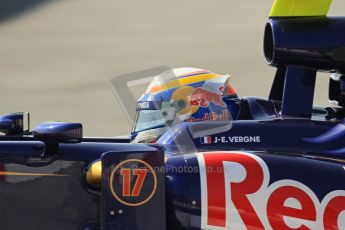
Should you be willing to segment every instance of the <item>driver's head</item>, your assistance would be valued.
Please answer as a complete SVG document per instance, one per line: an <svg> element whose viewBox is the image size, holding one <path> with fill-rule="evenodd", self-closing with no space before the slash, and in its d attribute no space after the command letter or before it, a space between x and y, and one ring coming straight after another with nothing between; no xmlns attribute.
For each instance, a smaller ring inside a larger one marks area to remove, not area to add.
<svg viewBox="0 0 345 230"><path fill-rule="evenodd" d="M166 128L178 123L187 122L216 121L237 119L240 109L236 93L231 86L229 82L230 75L219 75L206 70L191 68L178 68L156 77L149 86L147 90L138 101L137 106L137 115L135 124L132 133L132 139L136 142L155 142L160 136Z"/></svg>

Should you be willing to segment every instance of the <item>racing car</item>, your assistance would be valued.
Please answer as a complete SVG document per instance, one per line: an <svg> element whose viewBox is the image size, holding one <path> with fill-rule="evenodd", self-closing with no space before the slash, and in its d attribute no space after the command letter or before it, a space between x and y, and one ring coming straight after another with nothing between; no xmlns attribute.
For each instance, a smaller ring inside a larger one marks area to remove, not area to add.
<svg viewBox="0 0 345 230"><path fill-rule="evenodd" d="M135 122L130 138L96 138L83 136L82 123L48 122L39 124L31 130L29 113L13 113L0 116L0 179L0 229L8 230L25 229L92 229L113 230L218 229L345 229L345 43L345 18L326 16L332 0L275 0L264 32L264 52L267 63L277 69L268 98L250 97L240 98L232 86L228 75L219 75L206 70L193 68L177 68L152 81L148 88L137 103ZM316 76L319 71L331 73L329 85L329 99L334 105L327 107L313 106Z"/></svg>

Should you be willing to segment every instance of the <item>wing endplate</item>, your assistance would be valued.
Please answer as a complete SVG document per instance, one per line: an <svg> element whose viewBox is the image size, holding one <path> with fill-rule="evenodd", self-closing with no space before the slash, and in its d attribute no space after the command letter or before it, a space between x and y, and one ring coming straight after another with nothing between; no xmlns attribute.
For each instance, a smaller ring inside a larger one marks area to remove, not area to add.
<svg viewBox="0 0 345 230"><path fill-rule="evenodd" d="M275 0L272 7L270 14L270 17L287 17L308 16L326 16L329 10L332 3L332 0Z"/></svg>

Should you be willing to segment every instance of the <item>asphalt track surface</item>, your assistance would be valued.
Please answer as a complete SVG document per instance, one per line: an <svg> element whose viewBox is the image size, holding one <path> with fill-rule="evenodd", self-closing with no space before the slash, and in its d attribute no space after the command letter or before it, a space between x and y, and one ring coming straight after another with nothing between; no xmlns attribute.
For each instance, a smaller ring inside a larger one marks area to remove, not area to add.
<svg viewBox="0 0 345 230"><path fill-rule="evenodd" d="M163 1L151 0L147 1L83 0L54 0L50 1L30 0L23 5L19 0L0 0L0 114L19 111L30 111L32 115L32 126L40 122L53 120L64 121L81 121L84 125L85 134L89 136L110 136L126 134L130 131L130 126L113 95L110 86L110 79L114 76L162 65L174 67L188 66L204 68L219 73L228 73L232 75L232 83L240 96L258 96L267 97L275 70L265 64L262 49L263 30L273 0L220 0L214 1L186 0ZM317 82L318 86L315 104L328 104L327 93L328 77L320 77ZM331 11L331 15L345 15L345 1L335 0Z"/></svg>

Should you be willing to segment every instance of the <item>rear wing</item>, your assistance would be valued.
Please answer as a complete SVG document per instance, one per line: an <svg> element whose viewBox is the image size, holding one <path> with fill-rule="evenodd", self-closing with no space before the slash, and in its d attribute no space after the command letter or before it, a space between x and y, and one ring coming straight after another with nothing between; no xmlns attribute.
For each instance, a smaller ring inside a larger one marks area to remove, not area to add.
<svg viewBox="0 0 345 230"><path fill-rule="evenodd" d="M332 0L275 0L272 7L270 14L270 17L288 17L309 16L326 16L329 10L332 3Z"/></svg>

